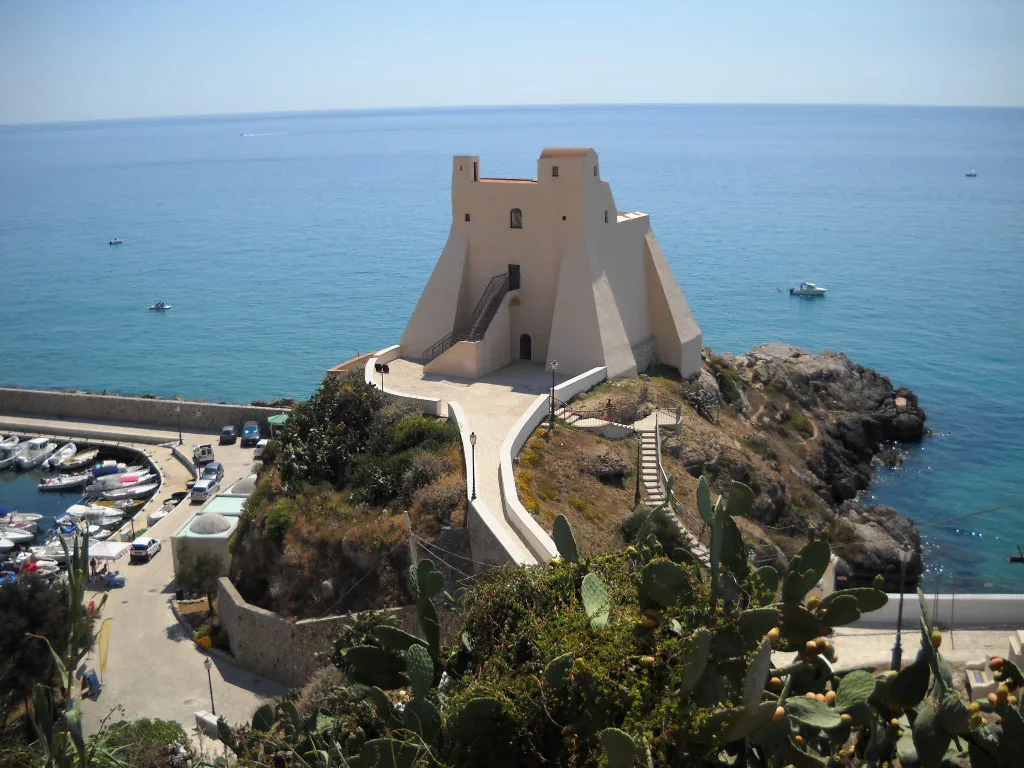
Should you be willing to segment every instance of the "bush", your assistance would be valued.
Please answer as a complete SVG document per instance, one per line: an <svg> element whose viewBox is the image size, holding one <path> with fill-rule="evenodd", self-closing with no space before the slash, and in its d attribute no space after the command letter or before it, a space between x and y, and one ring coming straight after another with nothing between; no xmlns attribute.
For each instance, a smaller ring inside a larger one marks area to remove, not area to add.
<svg viewBox="0 0 1024 768"><path fill-rule="evenodd" d="M790 415L785 421L784 426L789 430L805 437L813 437L814 433L814 426L808 417L802 412L798 410L794 414Z"/></svg>
<svg viewBox="0 0 1024 768"><path fill-rule="evenodd" d="M444 455L422 451L414 454L410 458L408 467L403 475L401 492L403 496L410 497L419 489L432 483L454 469L451 461Z"/></svg>
<svg viewBox="0 0 1024 768"><path fill-rule="evenodd" d="M443 526L449 524L454 514L460 507L467 496L465 482L453 476L439 481L420 490L414 495L412 509L416 514L429 516Z"/></svg>
<svg viewBox="0 0 1024 768"><path fill-rule="evenodd" d="M104 729L98 737L92 737L94 741L98 739L111 751L117 750L116 755L125 764L137 768L166 768L173 763L171 757L183 750L185 758L194 758L190 740L179 723L156 719L143 718L138 720L119 722ZM180 764L185 764L184 759Z"/></svg>
<svg viewBox="0 0 1024 768"><path fill-rule="evenodd" d="M264 537L279 546L283 544L284 538L292 522L292 512L293 500L286 498L281 498L275 502L264 520L262 533Z"/></svg>
<svg viewBox="0 0 1024 768"><path fill-rule="evenodd" d="M665 510L661 508L648 509L640 508L621 523L620 528L627 543L632 544L643 542L652 532L665 552L671 553L677 548L686 548L686 542L673 517Z"/></svg>

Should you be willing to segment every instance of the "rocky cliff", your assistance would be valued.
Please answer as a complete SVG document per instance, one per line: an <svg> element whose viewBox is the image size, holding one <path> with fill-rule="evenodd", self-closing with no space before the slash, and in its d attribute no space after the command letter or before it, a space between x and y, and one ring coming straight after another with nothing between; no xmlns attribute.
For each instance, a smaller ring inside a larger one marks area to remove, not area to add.
<svg viewBox="0 0 1024 768"><path fill-rule="evenodd" d="M748 483L756 493L753 526L747 532L757 543L755 556L765 562L782 561L801 541L809 524L822 529L831 539L842 561L839 571L850 586L868 583L880 572L891 590L899 587L900 547L908 547L913 555L907 567L908 583L914 585L923 569L919 535L912 522L886 506L860 504L856 496L868 486L879 459L893 465L901 460L900 445L921 440L927 431L925 415L911 389L893 386L888 377L851 361L845 354L828 351L815 354L784 344L767 344L740 355L705 353L705 370L699 386L718 395L724 408L717 425L688 421L678 435L665 441L664 449L692 478L707 473L723 492L730 477Z"/></svg>

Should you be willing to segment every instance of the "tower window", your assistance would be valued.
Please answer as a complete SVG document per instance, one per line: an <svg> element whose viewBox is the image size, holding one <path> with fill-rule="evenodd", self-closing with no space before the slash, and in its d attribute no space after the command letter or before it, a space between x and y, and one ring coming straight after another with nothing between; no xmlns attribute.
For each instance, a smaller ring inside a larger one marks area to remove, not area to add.
<svg viewBox="0 0 1024 768"><path fill-rule="evenodd" d="M559 170L558 166L552 166L552 176L554 177L558 177L559 175Z"/></svg>
<svg viewBox="0 0 1024 768"><path fill-rule="evenodd" d="M596 178L599 174L598 173L598 167L595 165L593 169L593 174Z"/></svg>
<svg viewBox="0 0 1024 768"><path fill-rule="evenodd" d="M518 229L522 229L523 225L523 217L522 210L518 208L513 208L510 213L510 228Z"/></svg>
<svg viewBox="0 0 1024 768"><path fill-rule="evenodd" d="M608 210L604 210L604 222L607 223L609 222L609 214ZM467 215L467 222L468 220L468 213Z"/></svg>
<svg viewBox="0 0 1024 768"><path fill-rule="evenodd" d="M469 213L466 213L465 216L465 221L469 223L471 218ZM607 219L607 211L606 213L606 221Z"/></svg>

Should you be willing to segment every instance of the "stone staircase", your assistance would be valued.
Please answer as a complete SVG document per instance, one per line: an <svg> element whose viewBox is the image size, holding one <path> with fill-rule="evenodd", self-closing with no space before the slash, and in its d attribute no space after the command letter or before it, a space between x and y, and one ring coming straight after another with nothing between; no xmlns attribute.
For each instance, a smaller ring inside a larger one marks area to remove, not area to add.
<svg viewBox="0 0 1024 768"><path fill-rule="evenodd" d="M640 441L640 474L649 506L656 506L665 502L666 494L662 481L659 463L657 434L655 428L646 430L638 430ZM710 568L710 553L684 525L678 514L671 514L670 517L675 521L687 543L690 550L703 567Z"/></svg>

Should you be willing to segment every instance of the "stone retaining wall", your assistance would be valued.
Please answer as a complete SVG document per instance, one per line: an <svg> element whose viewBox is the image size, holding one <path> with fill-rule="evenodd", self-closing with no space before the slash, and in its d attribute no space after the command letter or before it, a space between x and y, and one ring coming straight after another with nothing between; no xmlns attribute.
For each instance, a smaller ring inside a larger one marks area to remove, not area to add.
<svg viewBox="0 0 1024 768"><path fill-rule="evenodd" d="M227 632L232 653L237 665L279 682L296 687L303 685L324 662L316 658L316 654L329 651L331 637L352 619L350 615L290 621L269 611L247 603L227 577L219 579L218 592L218 606L221 626ZM417 616L413 605L394 609L403 629L414 634L420 634Z"/></svg>
<svg viewBox="0 0 1024 768"><path fill-rule="evenodd" d="M0 387L0 413L11 415L17 414L47 417L56 419L87 420L163 427L176 430L179 424L179 414L175 409L180 407L180 425L183 429L206 430L218 430L223 426L233 424L239 427L247 420L256 420L265 434L269 435L268 417L286 412L290 409L261 407L237 404L225 404L178 400L171 400Z"/></svg>

